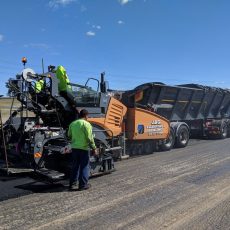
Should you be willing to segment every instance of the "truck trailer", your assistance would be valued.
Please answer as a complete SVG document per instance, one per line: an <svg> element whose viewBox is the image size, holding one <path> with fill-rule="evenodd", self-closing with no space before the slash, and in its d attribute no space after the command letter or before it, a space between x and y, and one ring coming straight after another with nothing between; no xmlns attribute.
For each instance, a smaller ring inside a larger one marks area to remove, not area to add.
<svg viewBox="0 0 230 230"><path fill-rule="evenodd" d="M194 84L188 84L172 86L157 82L141 84L133 90L129 90L122 94L122 102L129 107L139 107L148 109L166 118L170 121L171 133L169 138L160 146L164 150L170 150L173 146L180 147L185 147L188 143L190 136L197 138L197 137L216 138L225 138L229 136L230 132L230 92L228 89L224 89Z"/></svg>

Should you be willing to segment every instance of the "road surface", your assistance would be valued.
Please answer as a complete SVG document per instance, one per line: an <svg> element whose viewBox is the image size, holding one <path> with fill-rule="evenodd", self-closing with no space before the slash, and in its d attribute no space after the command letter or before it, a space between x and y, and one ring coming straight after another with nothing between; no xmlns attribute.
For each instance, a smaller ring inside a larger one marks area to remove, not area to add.
<svg viewBox="0 0 230 230"><path fill-rule="evenodd" d="M158 229L230 229L230 139L223 140L192 140L187 148L174 150L167 152L160 152L115 163L117 171L109 175L91 179L92 190L69 192L64 185L52 188L40 182L35 184L34 179L26 178L13 179L9 181L0 181L1 192L5 188L15 194L3 197L0 206L0 229ZM19 197L15 197L17 193Z"/></svg>

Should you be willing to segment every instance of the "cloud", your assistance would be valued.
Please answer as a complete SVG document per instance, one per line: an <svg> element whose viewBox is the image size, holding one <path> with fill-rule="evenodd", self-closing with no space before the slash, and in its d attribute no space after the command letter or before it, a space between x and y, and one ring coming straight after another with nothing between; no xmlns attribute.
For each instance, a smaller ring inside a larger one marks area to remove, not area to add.
<svg viewBox="0 0 230 230"><path fill-rule="evenodd" d="M2 42L4 38L4 37L1 33L0 35L0 42Z"/></svg>
<svg viewBox="0 0 230 230"><path fill-rule="evenodd" d="M35 48L46 49L46 50L50 48L50 46L44 43L28 43L30 44L25 44L24 47L27 48Z"/></svg>
<svg viewBox="0 0 230 230"><path fill-rule="evenodd" d="M95 36L96 34L96 33L92 31L89 31L85 34L88 36Z"/></svg>
<svg viewBox="0 0 230 230"><path fill-rule="evenodd" d="M76 0L50 0L49 3L49 7L55 9L59 8L61 6L66 6L74 2L76 2Z"/></svg>
<svg viewBox="0 0 230 230"><path fill-rule="evenodd" d="M97 25L93 24L93 25L89 22L86 23L90 28L88 32L86 32L87 37L88 36L95 36L97 31L101 30L102 27L99 25Z"/></svg>
<svg viewBox="0 0 230 230"><path fill-rule="evenodd" d="M124 5L132 1L133 0L118 0L121 5Z"/></svg>
<svg viewBox="0 0 230 230"><path fill-rule="evenodd" d="M95 28L99 30L101 29L101 26L99 25L92 25L92 28Z"/></svg>
<svg viewBox="0 0 230 230"><path fill-rule="evenodd" d="M216 81L215 84L225 84L225 82L223 81Z"/></svg>
<svg viewBox="0 0 230 230"><path fill-rule="evenodd" d="M124 21L120 20L116 22L121 25L122 24L124 24Z"/></svg>

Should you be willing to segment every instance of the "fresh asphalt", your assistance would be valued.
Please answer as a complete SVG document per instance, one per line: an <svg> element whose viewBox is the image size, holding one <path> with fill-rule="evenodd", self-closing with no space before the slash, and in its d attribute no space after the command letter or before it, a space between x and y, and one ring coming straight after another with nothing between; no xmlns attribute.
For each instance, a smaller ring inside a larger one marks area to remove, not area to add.
<svg viewBox="0 0 230 230"><path fill-rule="evenodd" d="M53 185L39 181L34 178L22 176L8 178L4 176L0 177L0 229L230 229L230 139L223 140L191 140L190 145L183 149L176 149L166 152L161 152L134 158L116 163L116 171L111 174L91 179L92 189L85 191L69 192L63 184Z"/></svg>
<svg viewBox="0 0 230 230"><path fill-rule="evenodd" d="M68 182L68 180L55 183L51 183L43 179L38 177L32 173L15 174L13 175L7 176L5 172L4 171L0 171L0 201L27 195L33 193L43 193L47 192L54 191L57 189L64 190L67 188ZM190 145L197 144L205 142L202 140L190 140L189 146ZM155 153L155 155L159 154L163 154L161 153ZM132 161L132 158L128 159ZM116 165L120 163L116 162ZM136 156L139 157L141 156Z"/></svg>
<svg viewBox="0 0 230 230"><path fill-rule="evenodd" d="M8 176L4 173L0 172L0 201L4 201L5 200L14 198L27 195L33 193L38 193L54 191L58 189L65 188L65 183L66 185L67 181L62 181L62 183L56 183L56 184L48 182L39 178L34 175L27 174L19 175L14 175Z"/></svg>

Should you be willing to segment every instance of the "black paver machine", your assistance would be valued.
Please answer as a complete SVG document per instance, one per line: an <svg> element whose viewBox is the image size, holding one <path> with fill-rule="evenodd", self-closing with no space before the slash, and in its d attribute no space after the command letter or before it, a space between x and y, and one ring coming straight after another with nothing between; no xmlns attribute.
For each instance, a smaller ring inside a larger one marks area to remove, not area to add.
<svg viewBox="0 0 230 230"><path fill-rule="evenodd" d="M106 91L106 84L104 80L104 75L101 76L101 82L93 78L88 79L86 85L70 84L72 88L72 92L59 92L58 87L59 81L55 74L55 67L49 65L47 73L37 74L30 68L24 68L21 74L16 75L16 79L9 79L7 86L12 97L12 104L9 119L3 124L1 124L1 153L2 164L1 168L5 169L9 172L15 172L25 170L31 170L48 178L54 180L62 179L68 173L70 165L69 160L71 148L67 135L68 126L76 117L76 108L80 109L85 108L89 111L89 115L93 117L105 117L110 103L110 97ZM99 156L90 156L91 175L95 175L110 172L114 170L114 165L113 158L114 154L120 154L121 150L120 142L114 138L111 130L107 130L99 124L93 124L93 130L95 137L95 141L98 148ZM36 93L36 82L42 79L44 83L41 91ZM20 101L21 105L17 110L13 110L15 100ZM96 90L88 86L91 81L96 85ZM122 112L121 118L124 116Z"/></svg>

